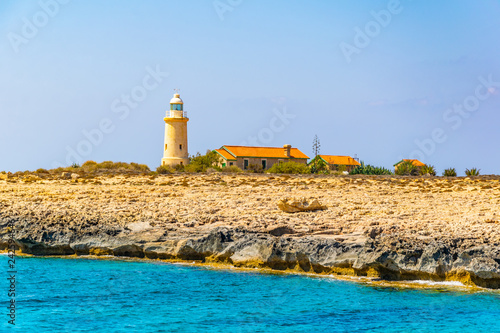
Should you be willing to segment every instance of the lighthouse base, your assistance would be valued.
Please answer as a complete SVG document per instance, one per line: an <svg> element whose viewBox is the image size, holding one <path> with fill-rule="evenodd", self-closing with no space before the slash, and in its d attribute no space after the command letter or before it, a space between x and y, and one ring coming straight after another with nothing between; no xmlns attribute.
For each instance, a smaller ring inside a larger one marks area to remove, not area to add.
<svg viewBox="0 0 500 333"><path fill-rule="evenodd" d="M161 165L169 166L174 167L178 165L185 165L189 164L189 160L188 158L170 157L163 157L161 161Z"/></svg>

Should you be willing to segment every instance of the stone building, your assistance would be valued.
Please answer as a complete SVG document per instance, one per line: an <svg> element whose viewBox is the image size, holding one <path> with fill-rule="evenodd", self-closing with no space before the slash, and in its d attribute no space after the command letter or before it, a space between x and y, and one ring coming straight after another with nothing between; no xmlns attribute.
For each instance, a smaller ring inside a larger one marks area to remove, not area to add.
<svg viewBox="0 0 500 333"><path fill-rule="evenodd" d="M349 172L356 167L361 165L358 160L349 156L329 155L318 155L318 159L324 162L327 166L329 170L335 171L340 170ZM310 164L314 163L314 160L309 163Z"/></svg>
<svg viewBox="0 0 500 333"><path fill-rule="evenodd" d="M222 167L235 165L244 170L251 168L261 168L264 170L271 168L273 164L278 163L291 161L304 164L306 165L309 157L296 148L292 148L291 145L284 145L283 148L279 147L262 147L234 146L224 145L219 149L213 150L221 156L221 161L220 166Z"/></svg>

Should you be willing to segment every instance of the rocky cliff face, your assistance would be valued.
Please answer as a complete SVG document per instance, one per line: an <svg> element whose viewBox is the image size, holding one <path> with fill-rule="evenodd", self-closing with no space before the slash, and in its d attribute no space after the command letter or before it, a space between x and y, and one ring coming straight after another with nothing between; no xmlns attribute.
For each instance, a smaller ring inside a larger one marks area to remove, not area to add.
<svg viewBox="0 0 500 333"><path fill-rule="evenodd" d="M39 255L109 255L148 258L192 260L229 264L239 267L251 267L331 274L376 277L389 280L456 280L467 284L490 288L500 288L500 234L497 211L500 191L497 179L455 180L429 179L418 180L407 178L322 178L202 175L185 177L131 178L113 177L99 180L100 184L88 183L75 180L34 183L13 182L0 184L0 248L6 249L9 224L15 225L15 240L24 253ZM291 214L280 212L276 207L278 199L293 194L318 198L328 207L323 211Z"/></svg>

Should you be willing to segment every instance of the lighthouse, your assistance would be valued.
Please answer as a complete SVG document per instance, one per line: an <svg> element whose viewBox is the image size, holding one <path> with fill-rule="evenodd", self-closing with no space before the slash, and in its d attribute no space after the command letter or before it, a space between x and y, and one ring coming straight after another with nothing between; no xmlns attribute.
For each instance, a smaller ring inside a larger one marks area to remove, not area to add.
<svg viewBox="0 0 500 333"><path fill-rule="evenodd" d="M165 124L164 152L161 164L169 166L186 165L189 163L188 155L187 132L187 122L190 120L187 118L187 114L183 109L183 102L178 93L175 93L173 97L170 101L170 109L166 111L166 117L164 118Z"/></svg>

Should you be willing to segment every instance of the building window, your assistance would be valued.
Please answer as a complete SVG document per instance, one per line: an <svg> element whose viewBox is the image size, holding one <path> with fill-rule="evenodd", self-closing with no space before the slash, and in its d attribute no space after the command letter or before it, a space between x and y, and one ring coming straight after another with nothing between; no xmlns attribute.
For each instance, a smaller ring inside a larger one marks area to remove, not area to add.
<svg viewBox="0 0 500 333"><path fill-rule="evenodd" d="M229 165L232 166L233 166L233 162L230 162Z"/></svg>
<svg viewBox="0 0 500 333"><path fill-rule="evenodd" d="M222 167L226 167L226 163L222 163Z"/></svg>
<svg viewBox="0 0 500 333"><path fill-rule="evenodd" d="M261 161L262 165L262 169L265 170L267 169L267 160L263 160Z"/></svg>
<svg viewBox="0 0 500 333"><path fill-rule="evenodd" d="M168 150L167 149L167 144L165 144L164 151Z"/></svg>
<svg viewBox="0 0 500 333"><path fill-rule="evenodd" d="M182 150L182 144L180 144L179 147L180 150Z"/></svg>
<svg viewBox="0 0 500 333"><path fill-rule="evenodd" d="M182 104L171 104L171 110L176 111L182 111L183 109Z"/></svg>
<svg viewBox="0 0 500 333"><path fill-rule="evenodd" d="M244 170L247 170L249 165L249 161L250 160L246 159L244 161Z"/></svg>
<svg viewBox="0 0 500 333"><path fill-rule="evenodd" d="M283 159L279 159L278 162L279 164L283 163Z"/></svg>

